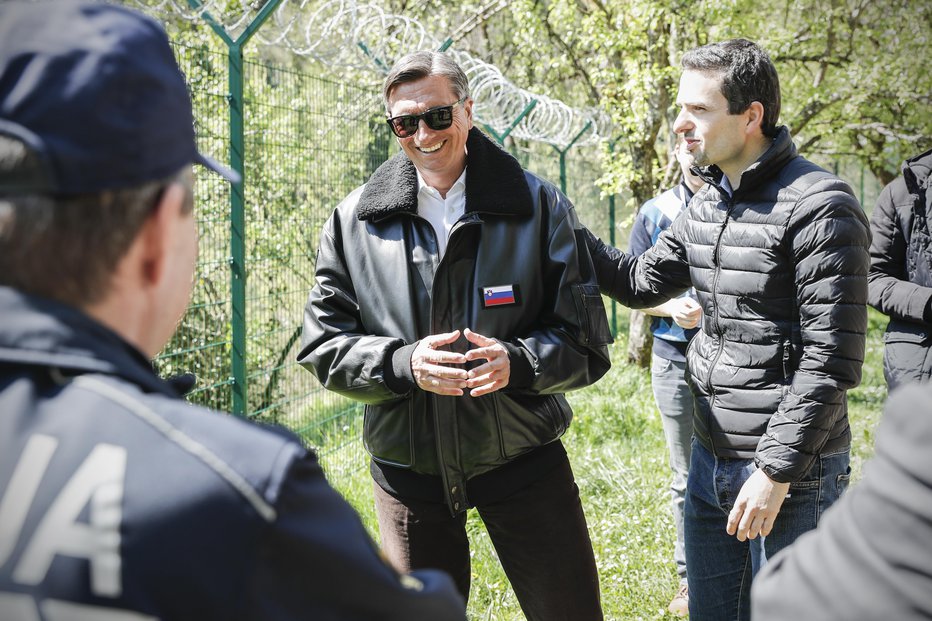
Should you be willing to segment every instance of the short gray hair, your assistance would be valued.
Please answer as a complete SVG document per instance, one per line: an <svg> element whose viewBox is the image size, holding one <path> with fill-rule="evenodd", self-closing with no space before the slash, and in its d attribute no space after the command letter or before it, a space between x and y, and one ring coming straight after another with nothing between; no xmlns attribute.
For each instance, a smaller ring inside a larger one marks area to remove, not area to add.
<svg viewBox="0 0 932 621"><path fill-rule="evenodd" d="M400 59L392 68L384 81L383 90L383 99L387 110L389 97L393 89L401 84L415 81L435 75L446 77L458 99L470 97L468 79L460 66L447 54L435 51L417 51L409 54Z"/></svg>

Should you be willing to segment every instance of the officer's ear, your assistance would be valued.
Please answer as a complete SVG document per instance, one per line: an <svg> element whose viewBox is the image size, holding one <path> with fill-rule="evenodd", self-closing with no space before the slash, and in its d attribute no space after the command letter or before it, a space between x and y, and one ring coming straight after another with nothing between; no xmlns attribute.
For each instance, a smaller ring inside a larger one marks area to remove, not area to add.
<svg viewBox="0 0 932 621"><path fill-rule="evenodd" d="M171 254L175 236L179 234L178 226L184 215L186 196L186 190L182 184L173 182L166 185L161 192L151 213L144 223L137 237L139 256L139 274L144 286L156 286L165 278L167 268L172 258Z"/></svg>

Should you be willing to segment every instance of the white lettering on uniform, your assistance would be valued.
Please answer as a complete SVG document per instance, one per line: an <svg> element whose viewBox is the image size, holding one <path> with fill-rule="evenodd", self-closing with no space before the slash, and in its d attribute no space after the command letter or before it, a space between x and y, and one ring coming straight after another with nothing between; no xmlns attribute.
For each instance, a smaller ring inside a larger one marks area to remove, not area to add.
<svg viewBox="0 0 932 621"><path fill-rule="evenodd" d="M44 600L38 605L42 612L41 618L34 599L29 595L0 592L0 610L3 614L2 621L42 621L43 617L47 621L157 621L157 618L132 611L104 607L79 604L50 599Z"/></svg>
<svg viewBox="0 0 932 621"><path fill-rule="evenodd" d="M13 572L13 581L26 585L37 585L43 581L56 554L89 559L90 566L91 590L96 596L117 597L122 593L120 546L120 530L126 462L126 448L103 443L97 445L66 484L46 512ZM85 506L89 506L89 523L77 521ZM29 458L39 459L24 452L20 465ZM16 529L17 534L22 527L21 520ZM29 503L35 495L34 486Z"/></svg>
<svg viewBox="0 0 932 621"><path fill-rule="evenodd" d="M40 483L58 443L55 438L44 435L33 435L28 441L13 473L12 477L0 503L0 566L5 565L13 551L18 540L28 512Z"/></svg>

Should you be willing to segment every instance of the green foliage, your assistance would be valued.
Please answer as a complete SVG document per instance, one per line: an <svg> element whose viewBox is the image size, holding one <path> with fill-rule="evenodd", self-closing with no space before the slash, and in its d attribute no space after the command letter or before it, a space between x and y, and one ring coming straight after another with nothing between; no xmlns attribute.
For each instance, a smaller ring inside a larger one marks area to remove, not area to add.
<svg viewBox="0 0 932 621"><path fill-rule="evenodd" d="M634 207L671 184L677 170L669 164L680 56L687 49L713 41L739 36L756 40L770 52L781 76L783 91L783 120L792 130L802 153L829 168L865 165L882 186L896 174L903 159L932 145L932 116L930 112L932 73L926 69L925 52L932 41L932 9L929 4L898 0L869 1L865 0L785 0L764 4L741 0L705 0L699 3L680 0L517 0L455 45L494 62L505 63L506 73L520 86L556 97L574 106L599 106L614 120L614 148L603 156L603 192L630 195ZM466 6L449 12L466 17L475 9ZM425 5L411 7L417 16Z"/></svg>
<svg viewBox="0 0 932 621"><path fill-rule="evenodd" d="M304 305L313 283L318 235L334 207L394 151L377 90L350 82L330 80L287 65L272 65L251 54L246 57L243 73L244 160L246 308L231 308L231 225L229 184L196 166L196 211L200 232L200 253L193 299L173 339L155 362L163 376L192 371L199 377L197 387L190 397L193 402L227 411L231 410L232 362L232 326L234 314L242 313L246 329L247 417L286 425L305 435L307 442L329 456L329 464L358 463L360 409L326 391L295 360L299 349ZM228 53L222 41L204 24L180 22L169 25L179 63L185 74L194 105L199 149L221 161L230 160Z"/></svg>

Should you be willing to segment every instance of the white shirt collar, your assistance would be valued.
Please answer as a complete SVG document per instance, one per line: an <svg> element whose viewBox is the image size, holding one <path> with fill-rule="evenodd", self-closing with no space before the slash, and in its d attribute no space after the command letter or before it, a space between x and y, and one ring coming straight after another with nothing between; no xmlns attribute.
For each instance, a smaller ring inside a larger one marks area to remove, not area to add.
<svg viewBox="0 0 932 621"><path fill-rule="evenodd" d="M465 183L466 171L464 170L443 198L435 188L427 186L419 171L417 172L418 184L418 214L430 222L436 234L437 246L437 251L440 257L444 255L450 234L454 225L463 215L465 211Z"/></svg>
<svg viewBox="0 0 932 621"><path fill-rule="evenodd" d="M440 197L439 192L434 188L426 183L419 170L415 167L417 177L418 189L418 194L426 190L431 194L439 198ZM448 193L459 186L464 190L465 186L466 168L464 170L451 187Z"/></svg>

